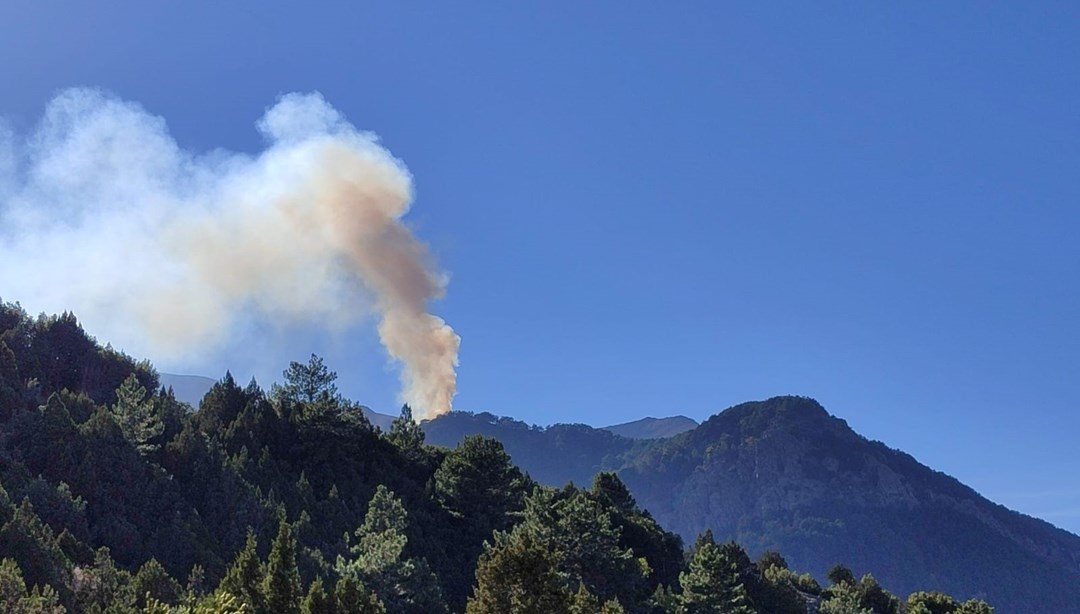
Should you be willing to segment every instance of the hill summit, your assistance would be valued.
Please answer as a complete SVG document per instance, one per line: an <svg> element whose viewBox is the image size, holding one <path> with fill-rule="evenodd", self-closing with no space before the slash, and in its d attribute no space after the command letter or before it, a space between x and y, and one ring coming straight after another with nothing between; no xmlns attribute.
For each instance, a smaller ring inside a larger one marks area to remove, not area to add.
<svg viewBox="0 0 1080 614"><path fill-rule="evenodd" d="M558 425L542 428L487 414L451 413L425 425L430 442L451 446L467 434L480 433L500 439L517 464L541 482L558 486L569 481L581 484L598 471L616 471L639 501L659 522L689 540L708 529L719 539L734 539L754 553L778 549L795 568L809 570L821 579L834 564L843 563L859 573L872 570L883 586L900 593L929 585L958 595L985 598L1007 612L1043 611L1080 612L1080 537L991 502L952 477L924 466L907 454L862 437L812 398L784 396L734 406L715 415L695 428L665 439L634 440L582 425Z"/></svg>

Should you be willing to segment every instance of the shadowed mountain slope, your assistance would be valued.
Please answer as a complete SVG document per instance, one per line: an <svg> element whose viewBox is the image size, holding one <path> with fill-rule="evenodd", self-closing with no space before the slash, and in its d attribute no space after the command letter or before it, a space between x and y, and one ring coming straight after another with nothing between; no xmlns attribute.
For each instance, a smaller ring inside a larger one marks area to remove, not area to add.
<svg viewBox="0 0 1080 614"><path fill-rule="evenodd" d="M648 417L635 421L603 427L602 429L623 437L638 439L646 439L667 438L692 429L699 425L697 421L682 415L663 418Z"/></svg>
<svg viewBox="0 0 1080 614"><path fill-rule="evenodd" d="M708 528L720 539L736 539L754 553L778 548L795 568L806 569L821 578L833 564L845 563L859 575L871 569L885 587L902 594L928 586L965 597L984 597L1004 612L1080 612L1080 537L991 502L953 478L922 465L909 455L862 437L812 399L798 397L781 397L733 406L691 430L667 439L635 441L581 425L557 425L543 429L488 414L450 414L425 425L431 443L450 445L472 431L500 438L517 464L543 483L586 482L597 469L616 470L641 504L663 524L689 540Z"/></svg>
<svg viewBox="0 0 1080 614"><path fill-rule="evenodd" d="M196 375L185 375L162 373L159 376L161 386L172 389L177 399L188 404L197 409L202 399L205 395L218 381L208 377Z"/></svg>

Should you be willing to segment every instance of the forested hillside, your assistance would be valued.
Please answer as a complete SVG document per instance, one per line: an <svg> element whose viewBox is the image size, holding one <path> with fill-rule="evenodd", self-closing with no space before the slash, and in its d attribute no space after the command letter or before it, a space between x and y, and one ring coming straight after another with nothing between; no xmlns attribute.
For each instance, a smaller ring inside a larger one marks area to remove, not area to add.
<svg viewBox="0 0 1080 614"><path fill-rule="evenodd" d="M781 553L767 552L754 562L740 544L702 532L685 551L681 539L658 524L614 473L601 473L570 487L543 488L514 466L498 440L470 435L453 449L430 446L406 408L386 433L371 427L359 405L337 394L335 374L316 357L289 365L281 384L264 391L255 381L242 385L226 374L194 409L160 387L154 367L99 345L82 331L73 315L31 318L15 305L0 303L0 610L8 612L282 612L497 613L688 612L990 612L980 600L961 603L942 593L914 593L902 600L888 593L869 575L858 578L845 567L832 568L826 585L790 569ZM588 442L574 439L582 430L570 427L561 441L569 448ZM621 439L606 433L612 452L628 449Z"/></svg>
<svg viewBox="0 0 1080 614"><path fill-rule="evenodd" d="M661 524L689 541L709 529L719 538L736 540L754 554L779 549L791 564L820 578L839 560L860 571L872 571L885 587L904 594L929 585L961 596L986 598L1008 612L1080 612L1080 537L992 503L949 476L927 468L908 455L861 437L810 398L779 397L729 408L692 430L664 440L634 441L583 425L558 425L542 428L488 414L453 413L424 424L430 441L450 447L473 432L500 439L515 462L542 484L557 485L570 481L585 485L597 471L614 471Z"/></svg>

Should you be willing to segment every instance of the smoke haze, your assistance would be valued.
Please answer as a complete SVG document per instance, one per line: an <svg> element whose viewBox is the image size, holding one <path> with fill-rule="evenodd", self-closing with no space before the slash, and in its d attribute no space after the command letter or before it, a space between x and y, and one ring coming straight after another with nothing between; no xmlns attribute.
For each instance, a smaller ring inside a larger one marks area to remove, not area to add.
<svg viewBox="0 0 1080 614"><path fill-rule="evenodd" d="M435 267L428 250L401 221L413 199L410 172L368 133L358 131L318 94L285 94L256 124L269 145L255 156L218 151L200 156L181 149L169 134L163 120L130 103L95 90L75 89L63 92L50 103L34 135L21 140L0 122L0 284L5 298L54 310L73 310L92 331L137 356L176 361L215 350L254 316L304 327L316 323L338 332L373 313L379 318L378 334L389 355L402 364L402 398L420 419L449 412L455 391L459 338L443 320L427 311L428 303L443 296L448 279Z"/></svg>

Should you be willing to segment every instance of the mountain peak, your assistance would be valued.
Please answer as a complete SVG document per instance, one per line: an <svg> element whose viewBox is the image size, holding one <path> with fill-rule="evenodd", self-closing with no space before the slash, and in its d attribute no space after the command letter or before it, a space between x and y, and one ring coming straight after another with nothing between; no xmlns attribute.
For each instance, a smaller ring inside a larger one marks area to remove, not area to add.
<svg viewBox="0 0 1080 614"><path fill-rule="evenodd" d="M623 437L634 439L653 439L670 437L696 428L699 423L688 417L680 415L662 418L648 417L639 420L603 427L602 429Z"/></svg>
<svg viewBox="0 0 1080 614"><path fill-rule="evenodd" d="M543 429L492 416L462 416L456 421L439 419L426 424L430 442L451 445L473 431L499 438L516 463L542 483L558 486L567 482L586 483L600 470L617 472L641 506L688 541L708 528L720 539L736 539L756 554L768 549L780 550L791 565L822 577L830 567L840 562L861 573L872 569L883 585L900 594L921 589L931 580L935 588L967 597L984 595L1004 612L1080 611L1080 583L1080 538L990 502L954 478L923 465L909 455L863 437L812 398L799 396L781 396L736 405L716 414L697 427L665 439L629 439L585 426L554 425Z"/></svg>

